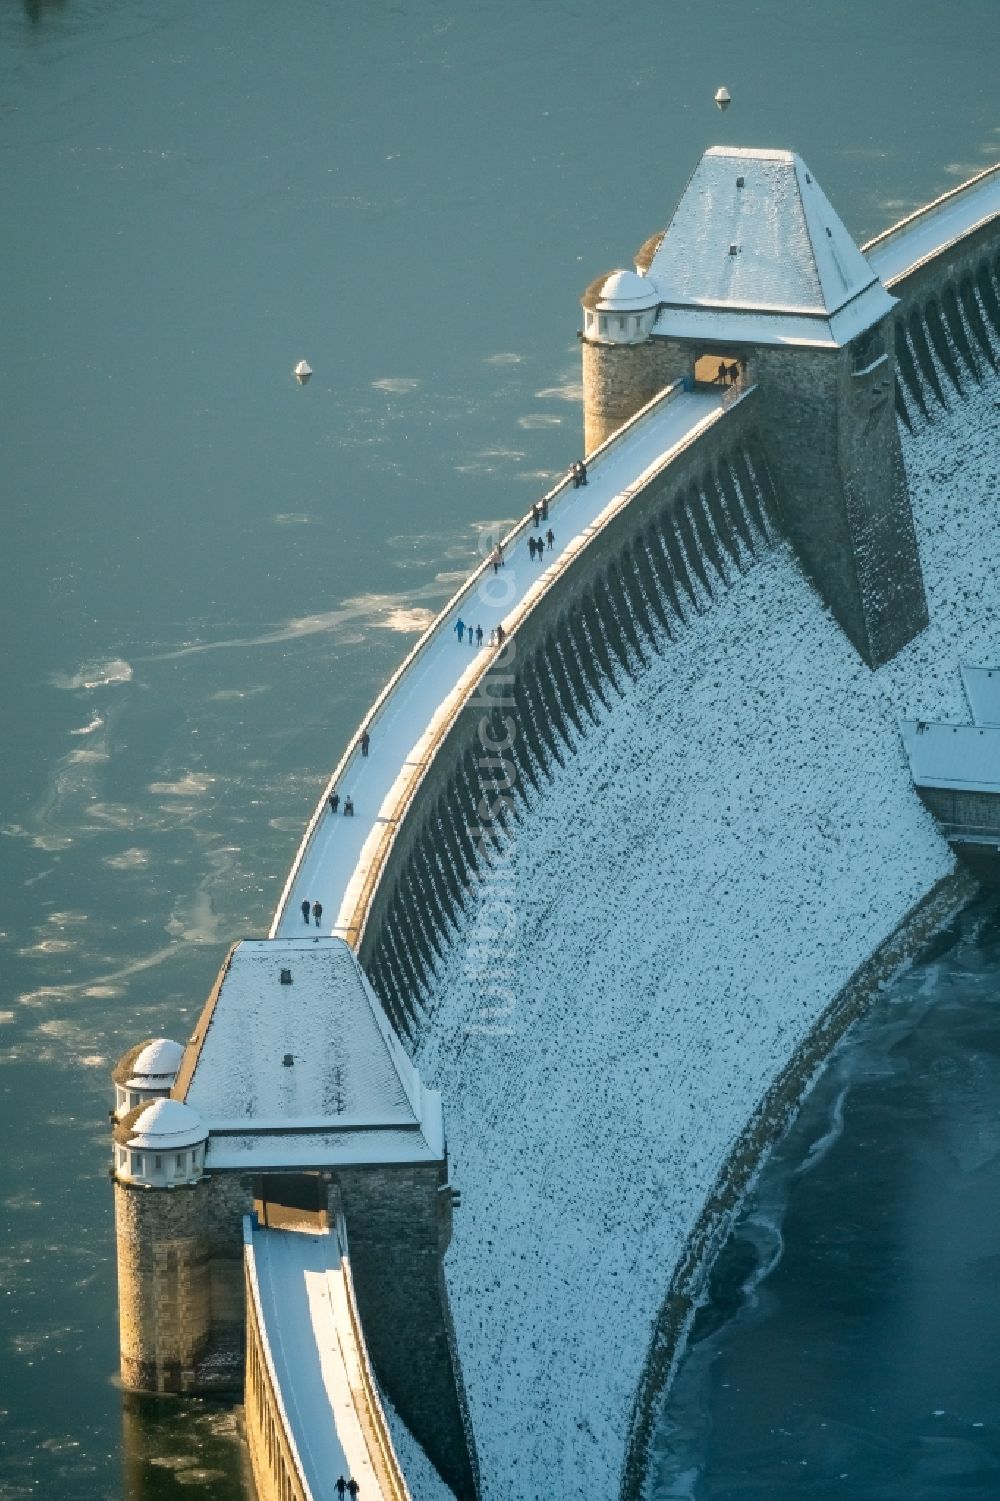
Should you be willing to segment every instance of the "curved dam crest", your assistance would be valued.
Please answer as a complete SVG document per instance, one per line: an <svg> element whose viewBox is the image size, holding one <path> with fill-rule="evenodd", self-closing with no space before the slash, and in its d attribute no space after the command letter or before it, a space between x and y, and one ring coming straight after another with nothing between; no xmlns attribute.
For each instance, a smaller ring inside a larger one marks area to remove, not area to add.
<svg viewBox="0 0 1000 1501"><path fill-rule="evenodd" d="M798 275L833 278L853 253L846 303L808 312L767 309L750 325L726 309L718 328L754 333L715 381L669 329L705 326L700 310L645 304L635 328L605 295L642 280L623 272L588 289L585 373L590 431L628 398L638 410L589 457L588 484L551 491L453 599L381 695L324 792L285 887L268 943L236 945L169 1085L170 1099L133 1101L135 1049L120 1064L115 1193L132 1300L135 1380L186 1391L235 1370L239 1344L231 1223L280 1234L289 1204L350 1233L358 1309L343 1370L373 1371L458 1496L637 1494L656 1400L682 1347L693 1298L747 1183L835 1039L918 942L973 889L914 789L898 736L902 717L961 713L959 663L1000 655L1000 591L989 570L1000 522L991 509L1000 404L1000 268L995 255L998 177L989 173L919 215L897 237L885 236L886 287L843 235L812 264L817 215L833 214L798 157L714 149L701 164L713 175L750 161L768 192L773 174L794 175L802 198ZM258 1444L279 1490L308 1497L277 1380L265 1381ZM354 1446L404 1494L408 1438L400 1425L398 1474L373 1381L353 1392ZM162 1256L178 1258L177 1350L163 1358ZM227 1035L247 1015L245 1086L227 1082ZM163 1181L159 1137L172 1136L186 1182ZM458 613L500 634L496 648L465 643ZM141 1188L193 1188L176 1210L164 1195L148 1214ZM543 560L524 553L553 525ZM662 377L683 358L684 376L663 389ZM306 1275L334 1267L325 1250Z"/></svg>
<svg viewBox="0 0 1000 1501"><path fill-rule="evenodd" d="M921 259L912 303L896 325L897 348L927 350L906 366L896 398L932 625L874 676L861 665L767 522L766 507L733 534L745 542L720 592L690 519L670 633L619 595L605 617L617 620L623 656L605 639L605 695L557 715L558 734L525 728L534 773L480 884L461 866L455 885L465 899L441 925L443 957L421 961L399 941L375 969L384 996L416 1039L415 1056L446 1097L454 1167L465 1194L447 1270L487 1495L507 1476L558 1472L566 1496L618 1486L617 1454L631 1452L624 1486L632 1494L643 1470L643 1412L634 1405L648 1354L663 1377L663 1352L646 1345L674 1267L692 1292L741 1188L703 1215L742 1147L751 1150L742 1185L841 1028L910 950L972 890L913 793L899 746L896 720L907 711L962 715L958 657L1000 652L1000 637L985 618L994 517L984 505L995 469L995 355L994 284L974 276L924 321L923 299L936 303L942 267ZM517 977L514 1012L482 1036L483 960L496 966L498 939L514 948L503 966ZM497 910L498 894L519 914L512 934ZM608 1329L632 1358L608 1360ZM667 1353L667 1367L683 1335L683 1316Z"/></svg>

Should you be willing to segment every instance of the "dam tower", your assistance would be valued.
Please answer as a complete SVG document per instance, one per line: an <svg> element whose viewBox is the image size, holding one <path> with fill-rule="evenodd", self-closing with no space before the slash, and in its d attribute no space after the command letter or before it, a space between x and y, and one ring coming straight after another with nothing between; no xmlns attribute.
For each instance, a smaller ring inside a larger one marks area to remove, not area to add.
<svg viewBox="0 0 1000 1501"><path fill-rule="evenodd" d="M352 1293L338 1294L345 1334L365 1352L351 1356L355 1395L366 1387L359 1373L370 1362L383 1390L459 1501L472 1501L477 1493L476 1463L442 1271L457 1196L450 1182L441 1095L425 1086L391 1027L354 953L343 940L319 934L307 937L243 941L233 946L186 1046L161 1038L132 1047L114 1070L113 1178L116 1216L122 1385L128 1392L198 1394L245 1389L247 1329L253 1334L257 1377L268 1363L260 1358L260 1327L247 1300L247 1247L262 1230L340 1248L335 1258L304 1275L324 1282L327 1304L349 1239ZM270 1375L252 1393L270 1437L258 1437L256 1453L275 1459L277 1445ZM288 1270L268 1282L281 1304L294 1295ZM357 1397L371 1429L380 1427L369 1397ZM284 1477L261 1497L290 1495Z"/></svg>
<svg viewBox="0 0 1000 1501"><path fill-rule="evenodd" d="M591 452L667 385L680 379L695 387L719 385L734 396L755 385L760 395L762 435L783 525L805 571L859 654L873 668L889 660L927 624L927 607L894 409L896 371L891 325L895 302L847 231L801 157L789 151L713 147L699 161L666 228L650 237L635 256L635 271L619 269L595 279L584 294L582 338L586 449Z"/></svg>

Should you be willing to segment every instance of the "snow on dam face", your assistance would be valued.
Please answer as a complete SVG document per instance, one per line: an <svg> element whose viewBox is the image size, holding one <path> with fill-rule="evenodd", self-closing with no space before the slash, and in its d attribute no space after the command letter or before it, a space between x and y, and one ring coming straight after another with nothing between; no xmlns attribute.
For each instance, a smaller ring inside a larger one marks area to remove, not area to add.
<svg viewBox="0 0 1000 1501"><path fill-rule="evenodd" d="M353 743L328 787L358 792L357 820L333 816L321 800L280 903L272 936L300 930L299 899L317 890L334 928L356 951L427 1083L444 1095L453 1180L464 1196L445 1267L486 1498L637 1492L652 1400L683 1340L685 1309L751 1170L860 996L904 957L921 921L939 920L970 886L912 787L898 727L902 718L965 718L960 664L996 664L1000 647L996 501L1000 398L1000 262L996 257L997 182L929 217L959 239L941 241L941 255L887 240L894 291L895 395L930 624L884 667L868 669L807 580L784 534L761 431L764 393L752 385L713 411L693 409L703 396L670 392L654 399L626 441L636 451L594 464L582 522L580 495L552 493L556 553L538 573L521 557L531 518L512 533L506 576L517 574L504 651L480 657L450 634L475 580L454 600L373 709L371 760ZM407 1474L421 1459L403 1429L395 1436Z"/></svg>
<svg viewBox="0 0 1000 1501"><path fill-rule="evenodd" d="M446 1268L486 1498L556 1496L567 1501L618 1491L651 1334L673 1272L735 1142L776 1076L856 970L953 868L953 856L912 789L897 725L903 716L965 719L959 663L1000 661L999 380L995 366L964 401L937 367L947 407L925 391L933 422L914 403L903 445L932 623L894 662L874 673L863 666L779 540L758 554L703 615L690 612L686 630L616 678L555 764L528 786L481 881L469 883L435 973L414 1004L415 1061L445 1099L453 1175L464 1195Z"/></svg>

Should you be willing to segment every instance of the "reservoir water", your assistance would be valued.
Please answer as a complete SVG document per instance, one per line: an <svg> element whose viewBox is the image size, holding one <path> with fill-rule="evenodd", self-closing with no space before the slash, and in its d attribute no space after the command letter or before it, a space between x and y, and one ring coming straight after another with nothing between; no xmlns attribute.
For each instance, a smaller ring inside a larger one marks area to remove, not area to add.
<svg viewBox="0 0 1000 1501"><path fill-rule="evenodd" d="M657 1433L649 1493L659 1501L851 1497L851 1501L933 1501L952 1496L988 1501L1000 1492L1000 1428L998 1424L997 1277L1000 1260L1000 986L1000 908L995 897L971 908L903 975L839 1048L787 1136L774 1151L718 1262Z"/></svg>
<svg viewBox="0 0 1000 1501"><path fill-rule="evenodd" d="M664 222L702 148L716 141L797 148L859 239L996 159L1000 145L994 78L998 18L994 0L846 0L838 5L640 0L625 12L588 0L463 5L372 0L363 6L191 0L10 0L0 11L2 430L4 526L0 1061L4 1138L0 1498L238 1498L243 1493L233 1412L207 1403L124 1411L114 1380L117 1342L107 1118L110 1064L143 1035L185 1035L233 938L263 932L321 781L380 685L474 557L479 524L520 514L580 450L578 294ZM996 1339L997 1311L983 1295L982 1216L957 1216L930 1155L913 1150L897 1156L885 1210L930 1227L945 1218L968 1252L948 1290L955 1338ZM666 1415L654 1493L678 1495L679 1474L748 1463L762 1441L757 1400L705 1428L720 1396L702 1383L678 1435L675 1408ZM973 938L937 959L930 1004L918 996L912 1031L955 1025L988 1032L998 961L988 912ZM928 1435L957 1467L962 1443L982 1463L983 1439L946 1425L990 1420L980 1405L942 1390L940 1349L929 1342L908 1348L907 1402L945 1410ZM823 1223L848 1267L870 1252L859 1209L833 1216L852 1186L833 1150L801 1180L829 1195L806 1212L809 1239ZM865 1382L833 1359L839 1325L807 1297L818 1367L847 1390ZM952 1102L963 1120L996 1114L995 1072L975 1070L976 1100L957 1065ZM889 1069L864 1093L872 1142L899 1126ZM740 1264L719 1270L718 1315L741 1302ZM909 1296L930 1311L940 1283L913 1279ZM724 119L711 103L721 81L735 100ZM305 389L289 373L301 357L317 372ZM883 1316L875 1292L858 1312ZM864 1374L889 1382L890 1361Z"/></svg>

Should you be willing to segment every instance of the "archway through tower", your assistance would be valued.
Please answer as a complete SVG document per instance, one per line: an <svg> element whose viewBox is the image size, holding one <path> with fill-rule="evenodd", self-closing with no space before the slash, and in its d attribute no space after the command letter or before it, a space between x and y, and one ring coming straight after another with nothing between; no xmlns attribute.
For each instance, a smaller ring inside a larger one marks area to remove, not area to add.
<svg viewBox="0 0 1000 1501"><path fill-rule="evenodd" d="M694 381L697 386L723 388L740 384L745 373L745 357L736 351L730 352L723 350L706 350L696 354L694 362Z"/></svg>

